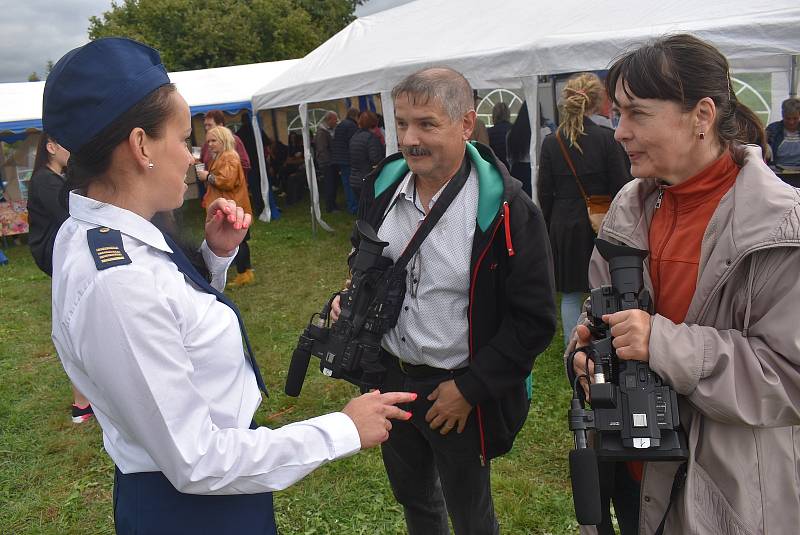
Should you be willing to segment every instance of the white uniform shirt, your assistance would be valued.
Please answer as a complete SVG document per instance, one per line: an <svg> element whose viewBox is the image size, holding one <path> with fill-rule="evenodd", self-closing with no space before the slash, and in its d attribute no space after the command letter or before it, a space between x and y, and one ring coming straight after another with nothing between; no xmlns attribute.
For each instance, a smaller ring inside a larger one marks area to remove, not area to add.
<svg viewBox="0 0 800 535"><path fill-rule="evenodd" d="M475 167L471 165L471 171L464 185L422 244L406 268L409 274L403 307L396 326L382 338L382 347L403 361L412 364L421 364L444 369L455 369L467 366L469 358L468 319L471 250L476 222L478 198L478 181ZM389 243L383 253L396 262L426 215L415 192L415 182L410 171L399 185L378 232L378 236ZM445 185L432 198L429 204L429 211L443 192Z"/></svg>
<svg viewBox="0 0 800 535"><path fill-rule="evenodd" d="M129 211L72 193L70 197L70 217L60 228L54 249L53 302L53 340L66 372L77 388L88 397L103 431L104 446L122 473L162 471L179 492L199 494L231 494L264 492L286 488L326 462L360 450L360 437L351 419L342 413L334 413L275 429L248 429L261 398L252 369L246 359L236 316L230 308L188 282L166 253L171 252L159 230L152 223ZM100 225L119 230L131 264L97 270L87 240L87 231ZM226 272L232 258L217 258L204 242L201 251L212 274L212 286L224 289Z"/></svg>

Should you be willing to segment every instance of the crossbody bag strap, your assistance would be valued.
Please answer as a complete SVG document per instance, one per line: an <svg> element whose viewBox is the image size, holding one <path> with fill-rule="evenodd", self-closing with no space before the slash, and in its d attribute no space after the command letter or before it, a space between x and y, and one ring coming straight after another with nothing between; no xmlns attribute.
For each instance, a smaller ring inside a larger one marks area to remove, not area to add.
<svg viewBox="0 0 800 535"><path fill-rule="evenodd" d="M588 207L589 199L576 172L575 168L571 159L567 151L567 149L560 135L560 130L557 130L555 136L559 144L559 146L568 166L576 180L579 190L585 201Z"/></svg>
<svg viewBox="0 0 800 535"><path fill-rule="evenodd" d="M465 161L455 176L446 185L440 197L436 201L398 259L393 268L395 272L403 271L424 240L444 214L446 210L463 187L470 173L470 166L465 153Z"/></svg>

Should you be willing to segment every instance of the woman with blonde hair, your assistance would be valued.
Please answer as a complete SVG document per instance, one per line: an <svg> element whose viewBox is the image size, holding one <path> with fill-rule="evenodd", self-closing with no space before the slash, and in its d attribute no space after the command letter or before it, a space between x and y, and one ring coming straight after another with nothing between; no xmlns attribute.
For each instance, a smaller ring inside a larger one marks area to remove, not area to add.
<svg viewBox="0 0 800 535"><path fill-rule="evenodd" d="M235 201L237 205L243 208L246 213L252 215L252 210L248 192L246 176L239 156L236 150L235 140L231 131L226 126L215 126L206 132L206 138L212 157L209 169L198 171L198 178L206 183L206 191L203 201L204 206L208 206L216 199L220 197ZM242 286L254 282L254 271L251 264L250 249L248 243L251 234L248 229L245 237L242 241L234 262L236 266L237 274L231 286Z"/></svg>
<svg viewBox="0 0 800 535"><path fill-rule="evenodd" d="M631 179L622 147L614 139L614 130L594 124L589 118L603 102L605 93L602 83L595 74L583 73L570 78L563 90L560 106L560 123L556 132L546 137L542 144L538 182L538 197L548 228L553 254L557 290L562 293L561 312L565 344L577 321L584 293L589 289L587 271L594 243L595 234L590 224L584 196L605 195L613 197L622 186Z"/></svg>

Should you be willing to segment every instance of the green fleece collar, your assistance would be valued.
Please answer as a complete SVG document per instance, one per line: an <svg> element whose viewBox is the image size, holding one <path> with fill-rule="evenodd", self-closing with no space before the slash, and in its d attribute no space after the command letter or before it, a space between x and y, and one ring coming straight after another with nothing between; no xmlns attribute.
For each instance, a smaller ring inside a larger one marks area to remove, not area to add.
<svg viewBox="0 0 800 535"><path fill-rule="evenodd" d="M479 188L479 195L477 215L477 223L482 231L486 232L497 214L501 204L504 187L501 173L491 162L483 158L478 149L471 143L466 143L466 152L477 172ZM405 159L401 157L385 163L375 182L374 193L376 198L407 174L409 169Z"/></svg>

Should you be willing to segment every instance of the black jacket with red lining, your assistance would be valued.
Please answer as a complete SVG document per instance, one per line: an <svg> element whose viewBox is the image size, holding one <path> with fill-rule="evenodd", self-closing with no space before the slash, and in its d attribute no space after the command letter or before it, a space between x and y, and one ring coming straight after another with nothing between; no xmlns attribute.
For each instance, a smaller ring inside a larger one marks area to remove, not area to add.
<svg viewBox="0 0 800 535"><path fill-rule="evenodd" d="M464 154L477 169L479 184L479 203L471 256L468 317L470 342L469 370L454 380L464 397L476 410L481 436L481 450L486 461L509 451L527 416L529 404L526 382L536 357L547 348L555 331L556 320L552 257L546 228L541 212L521 188L521 183L511 176L489 147L471 141ZM359 219L365 220L377 230L384 214L408 168L401 153L386 157L365 180L359 210ZM355 228L350 241L358 248L359 239Z"/></svg>

